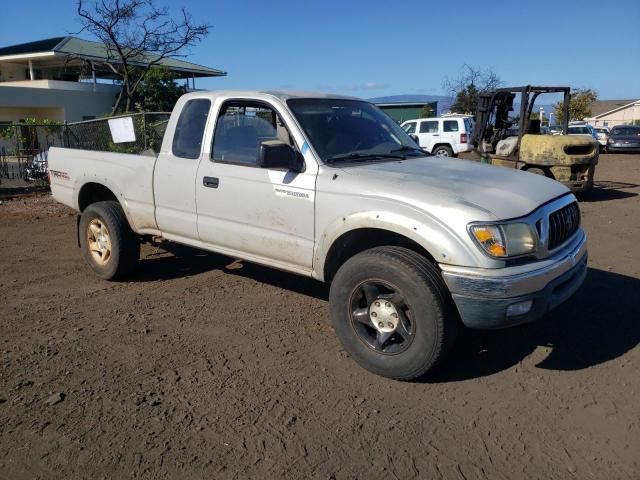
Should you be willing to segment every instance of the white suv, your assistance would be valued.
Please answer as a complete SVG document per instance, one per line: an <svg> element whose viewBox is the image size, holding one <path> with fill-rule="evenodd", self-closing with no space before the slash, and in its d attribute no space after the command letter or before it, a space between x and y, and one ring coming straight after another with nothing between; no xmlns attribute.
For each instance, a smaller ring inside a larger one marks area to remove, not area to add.
<svg viewBox="0 0 640 480"><path fill-rule="evenodd" d="M407 133L418 137L420 147L433 154L439 156L453 156L472 149L471 140L472 120L468 117L442 117L438 118L427 118L408 120L400 125Z"/></svg>

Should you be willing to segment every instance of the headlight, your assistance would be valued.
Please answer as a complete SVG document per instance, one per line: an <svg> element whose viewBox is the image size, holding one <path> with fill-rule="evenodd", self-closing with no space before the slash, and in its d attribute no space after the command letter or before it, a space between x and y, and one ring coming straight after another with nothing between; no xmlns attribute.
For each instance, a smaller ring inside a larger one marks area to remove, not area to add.
<svg viewBox="0 0 640 480"><path fill-rule="evenodd" d="M493 257L502 258L518 256L535 252L536 248L536 238L530 226L524 223L510 223L501 225L472 225L469 229L472 236L487 254Z"/></svg>

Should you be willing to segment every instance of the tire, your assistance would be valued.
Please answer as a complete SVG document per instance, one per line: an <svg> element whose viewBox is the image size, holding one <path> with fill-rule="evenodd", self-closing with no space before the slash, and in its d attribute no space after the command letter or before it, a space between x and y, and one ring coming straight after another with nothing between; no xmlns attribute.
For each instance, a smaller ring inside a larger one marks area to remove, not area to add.
<svg viewBox="0 0 640 480"><path fill-rule="evenodd" d="M423 376L438 364L453 345L460 323L448 291L437 268L425 258L414 251L402 247L386 246L364 251L350 258L336 273L330 288L330 310L333 326L345 350L364 368L378 375L404 381L412 380Z"/></svg>
<svg viewBox="0 0 640 480"><path fill-rule="evenodd" d="M453 157L454 155L452 148L446 145L441 145L439 146L438 146L433 149L432 154L438 156Z"/></svg>
<svg viewBox="0 0 640 480"><path fill-rule="evenodd" d="M126 216L119 203L115 201L104 201L92 204L85 209L81 216L79 227L79 233L80 243L85 261L100 278L108 280L116 280L122 278L136 266L140 255L140 241L129 225Z"/></svg>

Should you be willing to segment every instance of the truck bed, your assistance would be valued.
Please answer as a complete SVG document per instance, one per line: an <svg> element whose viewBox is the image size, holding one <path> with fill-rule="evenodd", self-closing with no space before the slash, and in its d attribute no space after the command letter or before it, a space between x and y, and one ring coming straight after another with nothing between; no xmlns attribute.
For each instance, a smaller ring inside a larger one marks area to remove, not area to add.
<svg viewBox="0 0 640 480"><path fill-rule="evenodd" d="M51 147L48 155L52 194L56 200L78 211L82 211L83 189L93 182L106 186L122 204L131 226L138 233L155 233L157 226L155 218L153 183L153 176L156 157L152 156Z"/></svg>

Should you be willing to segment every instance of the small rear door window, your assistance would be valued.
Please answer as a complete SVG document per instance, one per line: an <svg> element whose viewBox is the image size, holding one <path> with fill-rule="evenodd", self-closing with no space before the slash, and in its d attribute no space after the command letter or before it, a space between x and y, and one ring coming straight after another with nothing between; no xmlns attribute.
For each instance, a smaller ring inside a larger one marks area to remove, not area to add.
<svg viewBox="0 0 640 480"><path fill-rule="evenodd" d="M172 149L173 155L182 158L195 159L200 156L206 123L210 108L210 101L207 99L194 99L188 101L184 106L180 114L176 127L173 140Z"/></svg>

